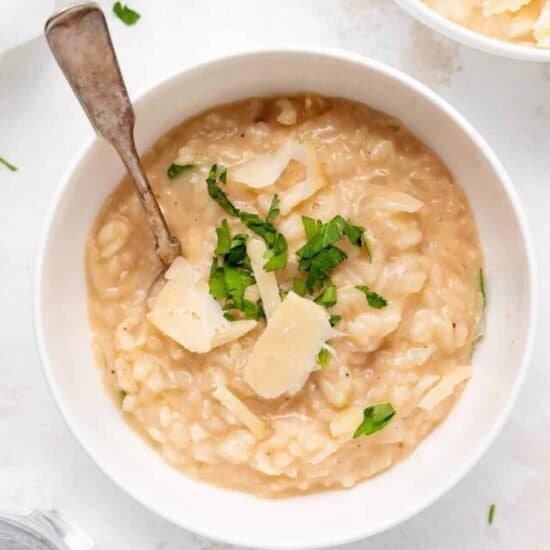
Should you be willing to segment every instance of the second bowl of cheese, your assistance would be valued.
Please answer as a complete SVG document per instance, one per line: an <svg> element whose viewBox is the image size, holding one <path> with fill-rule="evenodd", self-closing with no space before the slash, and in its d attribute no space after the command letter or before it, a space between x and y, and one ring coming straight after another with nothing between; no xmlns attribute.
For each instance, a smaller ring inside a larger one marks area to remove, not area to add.
<svg viewBox="0 0 550 550"><path fill-rule="evenodd" d="M487 53L528 61L550 62L550 4L537 0L418 0L394 0L398 4L418 20L450 38Z"/></svg>

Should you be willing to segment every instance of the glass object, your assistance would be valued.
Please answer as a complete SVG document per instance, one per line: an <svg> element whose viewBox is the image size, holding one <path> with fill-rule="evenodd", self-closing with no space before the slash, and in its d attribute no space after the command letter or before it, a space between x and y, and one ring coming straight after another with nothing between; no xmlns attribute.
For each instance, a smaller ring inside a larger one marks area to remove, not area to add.
<svg viewBox="0 0 550 550"><path fill-rule="evenodd" d="M92 550L96 548L91 538L78 528L64 520L57 511L42 511L38 510L28 514L22 514L0 513L0 550Z"/></svg>

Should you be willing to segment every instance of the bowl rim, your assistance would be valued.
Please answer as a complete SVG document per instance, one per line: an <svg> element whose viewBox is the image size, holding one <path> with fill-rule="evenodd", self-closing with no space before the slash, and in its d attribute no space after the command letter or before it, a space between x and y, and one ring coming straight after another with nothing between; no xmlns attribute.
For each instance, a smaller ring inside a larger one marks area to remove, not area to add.
<svg viewBox="0 0 550 550"><path fill-rule="evenodd" d="M536 263L530 231L519 198L507 173L494 152L473 126L449 103L425 85L403 72L374 59L341 49L297 44L274 47L247 48L235 50L222 56L214 56L188 66L180 67L154 84L146 87L133 95L133 103L139 102L150 93L178 78L183 73L191 74L207 67L244 58L259 58L272 55L299 55L320 56L336 62L353 63L382 74L401 83L423 96L450 117L469 137L491 165L516 217L527 261L529 306L524 350L515 381L505 404L487 434L469 460L465 462L445 484L435 489L413 507L394 516L375 529L360 527L355 530L330 539L313 540L304 544L302 540L268 543L252 540L245 534L238 537L226 536L215 528L198 528L183 517L171 515L159 509L155 503L146 502L134 488L126 486L111 469L110 465L97 458L94 451L81 436L78 424L65 405L63 397L56 384L47 350L43 321L42 276L50 235L59 204L70 183L73 174L91 148L100 139L97 135L89 139L70 162L55 190L45 218L34 269L33 310L33 324L42 370L57 407L74 437L91 460L110 481L145 508L171 523L212 540L248 548L263 548L277 550L320 549L354 542L385 531L411 518L427 508L449 491L470 471L492 444L502 429L515 403L531 361L537 316L538 292Z"/></svg>
<svg viewBox="0 0 550 550"><path fill-rule="evenodd" d="M448 19L420 0L394 0L395 3L410 15L433 30L438 32L448 38L485 53L515 60L543 63L550 63L550 51L534 46L521 45L491 37L469 29Z"/></svg>

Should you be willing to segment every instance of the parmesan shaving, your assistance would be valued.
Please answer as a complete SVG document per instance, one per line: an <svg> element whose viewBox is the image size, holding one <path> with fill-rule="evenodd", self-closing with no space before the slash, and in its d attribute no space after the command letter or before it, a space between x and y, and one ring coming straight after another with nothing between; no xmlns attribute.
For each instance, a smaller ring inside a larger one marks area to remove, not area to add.
<svg viewBox="0 0 550 550"><path fill-rule="evenodd" d="M224 316L220 304L210 295L207 283L200 280L199 274L185 258L178 257L172 264L165 275L166 282L161 289L151 310L147 316L148 320L162 332L190 351L198 353L205 353L214 348L239 338L251 330L256 326L257 321L243 321L229 322Z"/></svg>
<svg viewBox="0 0 550 550"><path fill-rule="evenodd" d="M244 425L258 438L262 437L265 432L265 424L239 399L224 385L220 385L215 388L212 394L216 399L232 413Z"/></svg>
<svg viewBox="0 0 550 550"><path fill-rule="evenodd" d="M431 410L453 393L455 386L471 377L472 371L471 366L459 366L443 376L439 382L422 398L418 404L418 407L427 410Z"/></svg>
<svg viewBox="0 0 550 550"><path fill-rule="evenodd" d="M249 161L237 166L231 170L231 176L234 180L257 190L274 185L287 167L291 160L297 161L305 166L306 172L305 179L280 192L280 210L282 215L286 215L297 205L310 197L326 184L327 180L320 163L313 148L309 145L289 140L282 144L278 150L260 155Z"/></svg>
<svg viewBox="0 0 550 550"><path fill-rule="evenodd" d="M293 395L300 391L311 373L316 367L319 350L332 335L332 331L327 310L312 301L301 297L291 291L276 310L267 327L257 341L244 370L244 379L257 394L266 399L279 397L284 394Z"/></svg>
<svg viewBox="0 0 550 550"><path fill-rule="evenodd" d="M268 320L270 319L281 302L277 280L274 272L267 272L262 268L266 261L264 256L267 249L265 243L259 239L253 238L248 240L247 245L247 250L251 263L253 272L262 301L264 311Z"/></svg>

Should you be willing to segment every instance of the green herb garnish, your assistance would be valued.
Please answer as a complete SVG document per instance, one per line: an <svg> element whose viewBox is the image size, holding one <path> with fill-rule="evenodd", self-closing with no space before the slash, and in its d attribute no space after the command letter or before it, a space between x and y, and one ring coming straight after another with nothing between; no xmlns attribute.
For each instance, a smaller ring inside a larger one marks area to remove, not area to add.
<svg viewBox="0 0 550 550"><path fill-rule="evenodd" d="M227 319L233 321L238 319L234 310L242 312L246 318L258 320L264 314L260 299L256 304L244 297L247 288L256 282L251 269L250 259L247 254L246 243L248 236L243 234L238 234L232 237L227 220L223 220L221 226L216 228L217 244L210 272L209 285L209 292L216 299L224 302L224 314Z"/></svg>
<svg viewBox="0 0 550 550"><path fill-rule="evenodd" d="M362 237L364 233L364 228L350 223L338 214L327 223L307 217L301 217L307 239L307 243L296 252L300 259L299 270L309 273L306 279L306 286L310 292L323 287L324 283L329 279L331 271L347 257L344 251L334 245L345 236L353 245L361 246L363 242Z"/></svg>
<svg viewBox="0 0 550 550"><path fill-rule="evenodd" d="M362 244L362 238L365 232L364 228L360 226L352 224L343 218L343 217L339 215L334 218L339 224L347 238L352 244L360 247Z"/></svg>
<svg viewBox="0 0 550 550"><path fill-rule="evenodd" d="M11 171L17 171L18 169L17 167L2 157L0 157L0 164L2 164L6 167Z"/></svg>
<svg viewBox="0 0 550 550"><path fill-rule="evenodd" d="M231 246L231 239L230 230L228 225L227 220L224 219L221 226L216 228L217 240L217 245L215 249L215 254L219 255L223 255L229 253Z"/></svg>
<svg viewBox="0 0 550 550"><path fill-rule="evenodd" d="M180 164L172 163L167 170L167 176L172 180L193 170L196 168L196 164Z"/></svg>
<svg viewBox="0 0 550 550"><path fill-rule="evenodd" d="M362 423L358 426L352 438L357 438L363 435L367 436L377 432L383 429L395 415L395 411L393 407L389 402L368 407L364 410Z"/></svg>
<svg viewBox="0 0 550 550"><path fill-rule="evenodd" d="M336 304L337 300L337 288L333 285L329 285L316 299L315 297L315 302L328 308Z"/></svg>
<svg viewBox="0 0 550 550"><path fill-rule="evenodd" d="M495 504L491 504L489 509L488 516L488 524L490 525L493 523L495 511Z"/></svg>
<svg viewBox="0 0 550 550"><path fill-rule="evenodd" d="M206 181L207 183L207 189L210 197L216 201L226 212L235 217L239 217L239 211L231 202L223 191L219 187L217 184L218 174L218 165L214 164L210 170Z"/></svg>
<svg viewBox="0 0 550 550"><path fill-rule="evenodd" d="M264 264L263 269L268 272L282 269L287 266L288 258L288 244L285 237L281 233L277 233L273 246L266 251L266 258L268 261Z"/></svg>
<svg viewBox="0 0 550 550"><path fill-rule="evenodd" d="M242 269L237 268L226 265L223 267L224 273L224 280L228 296L239 310L243 307L244 299L244 295L246 288L254 284L255 280L252 274Z"/></svg>
<svg viewBox="0 0 550 550"><path fill-rule="evenodd" d="M280 213L279 204L280 204L280 200L277 194L275 194L272 200L268 213L266 217L266 222L271 223L273 222Z"/></svg>
<svg viewBox="0 0 550 550"><path fill-rule="evenodd" d="M229 214L240 219L251 231L263 238L268 247L267 256L267 261L263 268L267 271L273 271L285 268L288 260L288 244L285 237L280 233L276 229L268 219L272 220L277 216L279 200L277 196L274 197L269 211L267 220L263 220L258 214L245 212L241 211L233 205L225 193L217 184L217 178L225 184L227 171L226 169L215 164L211 168L206 181L209 195Z"/></svg>
<svg viewBox="0 0 550 550"><path fill-rule="evenodd" d="M330 358L330 354L327 348L324 347L319 351L317 361L319 365L323 368L327 366Z"/></svg>
<svg viewBox="0 0 550 550"><path fill-rule="evenodd" d="M483 308L485 308L487 303L486 288L484 273L482 268L480 268L478 272L478 278L479 290L482 297L482 302Z"/></svg>
<svg viewBox="0 0 550 550"><path fill-rule="evenodd" d="M218 259L214 257L210 273L209 284L209 291L212 296L216 299L226 299L228 296L228 291L226 286L225 281L224 269L218 265Z"/></svg>
<svg viewBox="0 0 550 550"><path fill-rule="evenodd" d="M330 277L332 270L346 259L347 255L343 251L337 247L329 246L316 254L310 259L301 259L299 263L299 269L308 273L306 280L306 285L310 291L321 288Z"/></svg>
<svg viewBox="0 0 550 550"><path fill-rule="evenodd" d="M334 327L341 321L342 317L341 315L331 315L329 319L329 321L332 327Z"/></svg>
<svg viewBox="0 0 550 550"><path fill-rule="evenodd" d="M118 0L113 6L112 10L117 17L127 25L134 25L140 19L141 15L127 6L121 4Z"/></svg>
<svg viewBox="0 0 550 550"><path fill-rule="evenodd" d="M355 287L362 292L363 292L366 298L369 305L370 306L376 309L381 309L387 306L387 301L381 296L375 292L370 290L368 286L363 285L359 285Z"/></svg>
<svg viewBox="0 0 550 550"><path fill-rule="evenodd" d="M294 278L293 281L293 291L298 295L303 297L305 296L307 292L307 288L304 279Z"/></svg>
<svg viewBox="0 0 550 550"><path fill-rule="evenodd" d="M261 300L259 300L256 303L249 300L244 300L241 308L246 318L255 320L259 320L261 317L265 317L265 314Z"/></svg>

